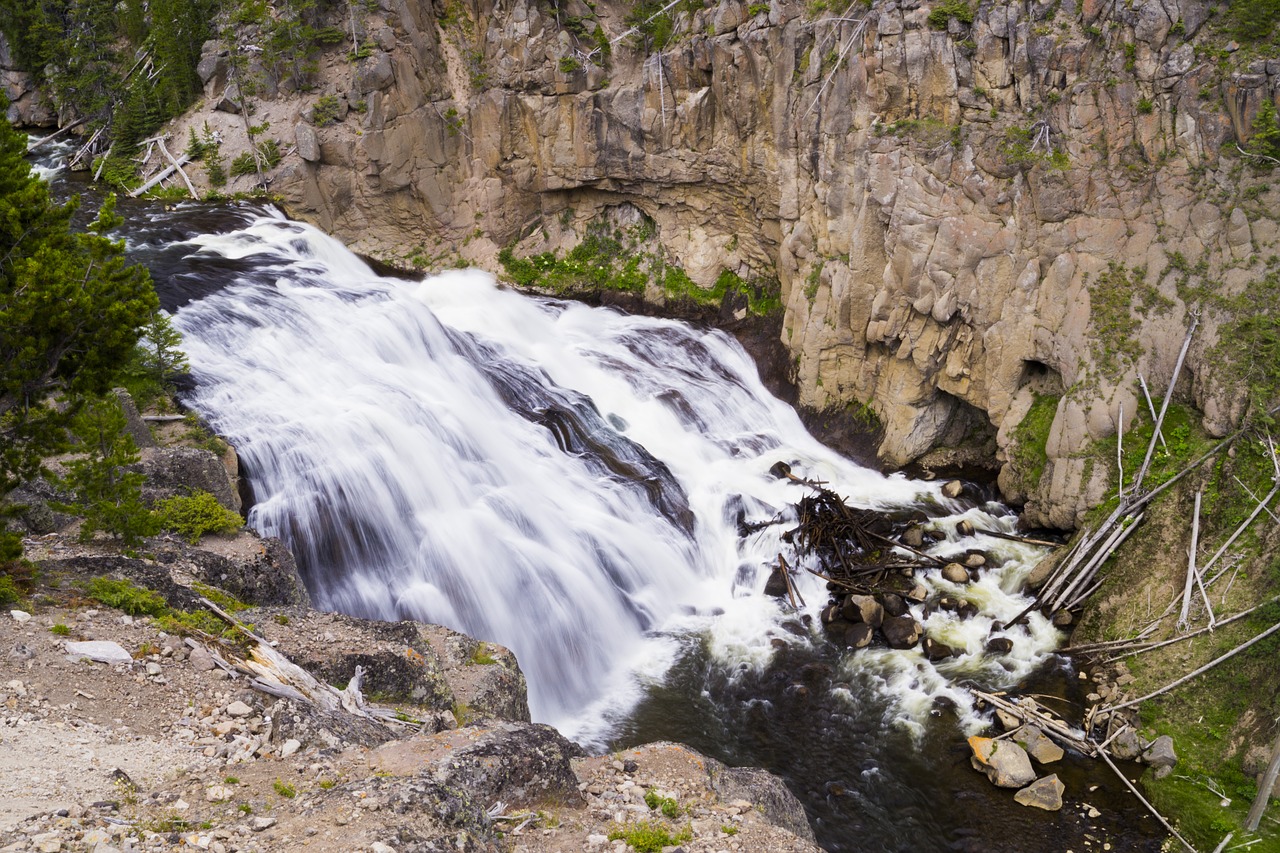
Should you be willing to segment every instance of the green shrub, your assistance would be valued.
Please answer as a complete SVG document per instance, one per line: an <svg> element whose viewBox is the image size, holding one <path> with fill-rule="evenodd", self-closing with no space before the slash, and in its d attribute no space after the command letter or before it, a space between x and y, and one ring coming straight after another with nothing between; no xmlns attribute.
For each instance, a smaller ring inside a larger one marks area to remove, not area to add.
<svg viewBox="0 0 1280 853"><path fill-rule="evenodd" d="M1277 119L1277 111L1274 103L1270 97L1264 96L1259 110L1253 122L1251 135L1246 147L1249 152L1271 158L1280 158L1280 123Z"/></svg>
<svg viewBox="0 0 1280 853"><path fill-rule="evenodd" d="M312 109L312 121L315 126L322 127L335 123L340 115L341 105L336 95L324 95L317 99Z"/></svg>
<svg viewBox="0 0 1280 853"><path fill-rule="evenodd" d="M666 818L673 819L679 816L680 812L679 805L675 799L658 795L653 789L647 791L644 797L644 801L651 810L660 811Z"/></svg>
<svg viewBox="0 0 1280 853"><path fill-rule="evenodd" d="M197 491L188 496L177 496L160 501L155 507L161 526L184 537L192 544L198 543L201 537L207 533L234 533L242 527L244 521L238 514L221 506L211 492Z"/></svg>
<svg viewBox="0 0 1280 853"><path fill-rule="evenodd" d="M570 56L563 56L558 61L558 69L561 73L570 74L582 69L582 64L577 58Z"/></svg>
<svg viewBox="0 0 1280 853"><path fill-rule="evenodd" d="M768 13L770 10L770 3L754 3L748 6L748 17L754 17L763 13Z"/></svg>
<svg viewBox="0 0 1280 853"><path fill-rule="evenodd" d="M60 636L68 636L70 633L70 628L65 624L60 623L53 625L50 629L51 633Z"/></svg>
<svg viewBox="0 0 1280 853"><path fill-rule="evenodd" d="M608 833L609 840L622 840L639 853L659 853L663 849L692 839L691 829L687 827L673 836L668 828L660 823L648 821L640 821L613 830Z"/></svg>
<svg viewBox="0 0 1280 853"><path fill-rule="evenodd" d="M1139 114L1146 115L1153 113L1154 109L1154 103L1150 98L1142 97L1137 100L1136 109Z"/></svg>
<svg viewBox="0 0 1280 853"><path fill-rule="evenodd" d="M165 601L156 591L137 586L128 580L120 580L103 577L95 577L88 583L87 596L105 605L122 611L133 616L158 616L167 612L167 606Z"/></svg>
<svg viewBox="0 0 1280 853"><path fill-rule="evenodd" d="M233 159L231 164L230 173L231 177L236 177L253 174L257 172L257 163L252 152L246 151Z"/></svg>
<svg viewBox="0 0 1280 853"><path fill-rule="evenodd" d="M966 0L944 0L930 11L927 20L929 26L934 29L943 30L947 29L951 20L954 19L966 25L970 25L974 22L975 12Z"/></svg>
<svg viewBox="0 0 1280 853"><path fill-rule="evenodd" d="M273 784L273 788L280 796L291 799L297 796L297 791L295 787L276 778Z"/></svg>
<svg viewBox="0 0 1280 853"><path fill-rule="evenodd" d="M17 602L21 599L22 594L15 579L6 574L0 574L0 606L7 606Z"/></svg>

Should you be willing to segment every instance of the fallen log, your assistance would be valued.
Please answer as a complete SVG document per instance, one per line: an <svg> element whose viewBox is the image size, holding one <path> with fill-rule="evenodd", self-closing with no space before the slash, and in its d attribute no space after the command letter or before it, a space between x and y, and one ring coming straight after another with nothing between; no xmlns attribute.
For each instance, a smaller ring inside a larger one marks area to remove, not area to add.
<svg viewBox="0 0 1280 853"><path fill-rule="evenodd" d="M421 727L419 722L405 719L399 712L367 705L361 691L365 670L359 666L345 689L341 691L316 679L307 671L291 661L262 638L208 599L200 598L201 603L230 626L247 641L247 650L242 654L223 649L232 659L229 663L239 672L249 677L249 684L264 693L317 707L323 711L345 713L387 725L414 728Z"/></svg>
<svg viewBox="0 0 1280 853"><path fill-rule="evenodd" d="M1096 745L1082 732L1078 732L1072 729L1065 723L1051 716L1045 711L1040 710L1039 703L1025 697L1023 702L1011 701L1000 696L975 689L969 688L971 695L997 709L1013 715L1024 722L1033 724L1063 745L1090 756L1096 755L1097 750Z"/></svg>

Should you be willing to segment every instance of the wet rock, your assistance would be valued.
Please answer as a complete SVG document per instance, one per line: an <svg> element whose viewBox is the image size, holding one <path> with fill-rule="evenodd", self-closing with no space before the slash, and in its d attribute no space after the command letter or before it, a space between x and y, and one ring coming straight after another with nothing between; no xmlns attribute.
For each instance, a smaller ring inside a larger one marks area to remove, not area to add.
<svg viewBox="0 0 1280 853"><path fill-rule="evenodd" d="M956 531L959 536L965 537L974 535L975 528L972 522L966 519L959 521L956 525Z"/></svg>
<svg viewBox="0 0 1280 853"><path fill-rule="evenodd" d="M846 630L844 636L844 643L848 648L859 649L865 648L870 645L874 637L874 628L868 624L862 623L852 625Z"/></svg>
<svg viewBox="0 0 1280 853"><path fill-rule="evenodd" d="M1064 756L1064 750L1048 737L1037 727L1030 725L1025 725L1016 732L1013 739L1026 750L1030 757L1039 763L1044 764L1056 762Z"/></svg>
<svg viewBox="0 0 1280 853"><path fill-rule="evenodd" d="M892 616L901 616L905 615L909 612L907 603L902 596L894 593L884 593L878 598L881 604L885 615Z"/></svg>
<svg viewBox="0 0 1280 853"><path fill-rule="evenodd" d="M929 592L928 588L917 582L906 595L907 600L916 603L924 602L928 598Z"/></svg>
<svg viewBox="0 0 1280 853"><path fill-rule="evenodd" d="M888 617L882 622L881 630L889 646L896 649L906 649L914 647L920 640L923 632L922 626L910 616Z"/></svg>
<svg viewBox="0 0 1280 853"><path fill-rule="evenodd" d="M945 565L942 570L942 578L949 582L957 584L963 584L968 583L970 579L968 572L963 565L953 562Z"/></svg>
<svg viewBox="0 0 1280 853"><path fill-rule="evenodd" d="M965 557L963 561L963 565L969 568L978 568L987 565L988 561L987 557L980 552L969 552Z"/></svg>
<svg viewBox="0 0 1280 853"><path fill-rule="evenodd" d="M1155 778L1163 778L1169 774L1178 761L1175 753L1172 738L1166 734L1159 737L1146 748L1142 755L1142 761L1155 769Z"/></svg>
<svg viewBox="0 0 1280 853"><path fill-rule="evenodd" d="M997 740L975 736L968 739L973 752L971 762L975 768L985 773L990 781L998 787L1021 788L1037 778L1027 754L1019 745L1008 740Z"/></svg>
<svg viewBox="0 0 1280 853"><path fill-rule="evenodd" d="M769 473L777 479L788 479L791 475L791 466L784 462L778 461L769 469Z"/></svg>
<svg viewBox="0 0 1280 853"><path fill-rule="evenodd" d="M1019 728L1022 724L1021 719L1014 715L1002 709L996 709L996 719L1005 731L1011 731Z"/></svg>
<svg viewBox="0 0 1280 853"><path fill-rule="evenodd" d="M1062 797L1065 787L1055 774L1042 778L1016 792L1015 801L1022 805L1052 811L1060 810L1063 804Z"/></svg>
<svg viewBox="0 0 1280 853"><path fill-rule="evenodd" d="M872 596L856 594L847 597L842 607L842 615L850 621L857 623L864 623L874 628L878 627L882 624L885 613L883 606Z"/></svg>
<svg viewBox="0 0 1280 853"><path fill-rule="evenodd" d="M1060 628L1065 628L1071 626L1074 621L1074 616L1070 611L1064 610L1059 610L1053 614L1051 620L1053 625Z"/></svg>
<svg viewBox="0 0 1280 853"><path fill-rule="evenodd" d="M1012 640L1006 637L992 637L987 642L985 646L985 651L990 654L1000 655L1009 653L1013 650L1014 644Z"/></svg>
<svg viewBox="0 0 1280 853"><path fill-rule="evenodd" d="M963 620L971 619L979 614L980 610L978 605L970 601L965 601L960 604L956 611L959 618Z"/></svg>
<svg viewBox="0 0 1280 853"><path fill-rule="evenodd" d="M940 661L955 656L956 652L952 647L930 637L925 637L923 641L922 646L925 656L932 661Z"/></svg>
<svg viewBox="0 0 1280 853"><path fill-rule="evenodd" d="M788 596L789 588L784 569L780 566L775 566L766 583L763 591L765 595L777 598L782 598Z"/></svg>
<svg viewBox="0 0 1280 853"><path fill-rule="evenodd" d="M913 525L904 531L901 537L902 543L912 548L918 549L922 547L924 543L924 536L923 529L917 525Z"/></svg>
<svg viewBox="0 0 1280 853"><path fill-rule="evenodd" d="M942 492L946 497L954 499L960 497L964 490L964 486L962 482L958 480L953 480L946 483L942 488Z"/></svg>

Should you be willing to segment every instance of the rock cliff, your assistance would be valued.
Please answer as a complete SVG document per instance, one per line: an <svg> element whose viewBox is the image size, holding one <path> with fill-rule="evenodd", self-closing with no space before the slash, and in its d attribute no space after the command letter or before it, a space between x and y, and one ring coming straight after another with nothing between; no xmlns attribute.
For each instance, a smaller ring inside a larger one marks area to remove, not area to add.
<svg viewBox="0 0 1280 853"><path fill-rule="evenodd" d="M1115 484L1095 445L1148 410L1136 379L1143 376L1158 404L1194 311L1201 315L1179 395L1202 413L1205 430L1221 435L1241 418L1246 395L1219 343L1275 252L1277 194L1254 169L1271 163L1243 152L1261 104L1280 88L1280 61L1231 41L1223 10L1202 0L1133 4L885 1L829 8L823 0L629 5L578 0L385 0L343 26L357 34L360 49L330 48L300 90L251 53L252 30L237 45L209 42L200 66L207 102L173 128L216 131L229 154L244 135L236 75L258 73L253 121L267 123L289 148L270 185L292 215L315 222L363 252L404 266L437 267L461 259L495 268L500 246L524 255L573 248L594 223L642 220L650 225L648 249L708 288L725 269L745 279L776 281L785 307L780 336L792 357L801 405L817 410L872 412L884 426L879 455L887 465L965 463L1001 466L1000 487L1035 523L1069 528Z"/></svg>

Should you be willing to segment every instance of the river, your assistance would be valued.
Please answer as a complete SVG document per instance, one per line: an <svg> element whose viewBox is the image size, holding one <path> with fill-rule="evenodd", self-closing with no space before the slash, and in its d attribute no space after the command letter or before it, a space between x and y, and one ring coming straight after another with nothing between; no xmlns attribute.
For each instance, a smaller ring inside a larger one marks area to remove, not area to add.
<svg viewBox="0 0 1280 853"><path fill-rule="evenodd" d="M150 267L163 303L184 335L195 383L183 400L237 448L252 493L249 524L290 544L317 606L366 617L437 622L512 648L528 678L532 713L595 751L659 739L680 740L730 763L764 766L782 776L806 806L821 845L832 851L1016 850L1159 849L1157 827L1116 783L1076 756L1062 763L1068 806L1055 815L1023 808L969 767L965 737L987 726L963 686L1003 689L1029 684L1079 702L1077 674L1054 651L1062 636L1038 614L1008 634L1015 647L1004 655L983 652L994 621L1008 621L1028 604L1020 584L1043 550L986 536L959 536L956 522L1012 532L1016 516L999 503L943 497L940 485L867 469L826 448L806 432L795 412L766 392L749 357L730 336L716 330L514 292L478 270L459 270L419 279L380 276L335 240L270 208L248 205L123 203L130 257ZM981 548L998 564L961 589L930 571L919 576L932 595L958 594L980 608L973 618L913 608L928 633L963 653L934 665L917 650L844 650L823 639L816 614L827 599L824 581L800 570L794 579L806 605L796 611L761 591L778 553L804 568L783 536L805 487L768 473L779 460L861 507L920 512L940 538L928 548L940 557ZM742 523L777 521L747 534Z"/></svg>

